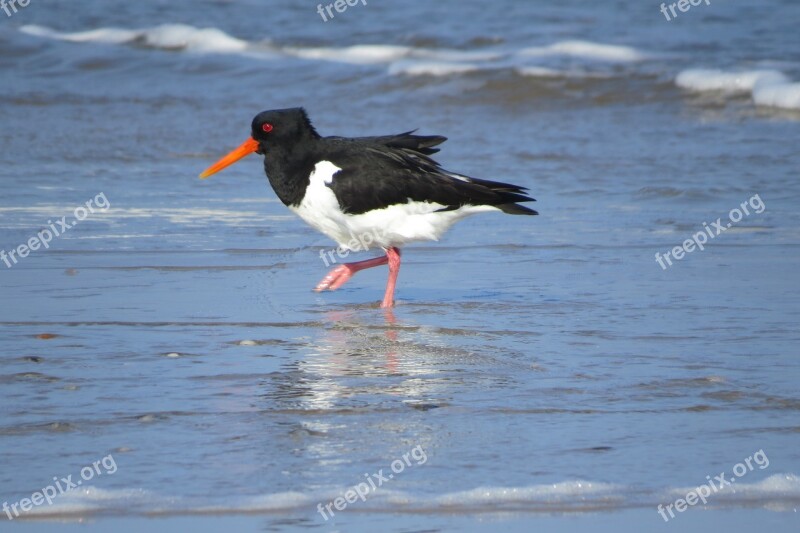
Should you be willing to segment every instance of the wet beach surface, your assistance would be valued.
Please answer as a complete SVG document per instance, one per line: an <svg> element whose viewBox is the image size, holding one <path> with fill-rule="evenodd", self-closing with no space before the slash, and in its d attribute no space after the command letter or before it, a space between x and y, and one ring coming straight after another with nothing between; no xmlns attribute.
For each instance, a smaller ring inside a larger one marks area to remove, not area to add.
<svg viewBox="0 0 800 533"><path fill-rule="evenodd" d="M0 249L8 252L102 193L109 204L10 268L0 262L0 396L0 502L14 503L110 454L116 466L24 516L23 531L58 527L175 528L389 530L575 529L640 531L661 527L795 530L800 493L798 324L800 320L799 111L753 104L757 94L686 90L676 86L676 76L691 69L778 70L791 80L800 80L800 48L790 28L800 17L791 2L772 2L764 12L744 2L690 11L680 26L658 19L657 6L631 6L626 13L569 2L562 6L504 4L486 13L471 5L441 23L430 20L424 3L414 2L402 13L384 5L359 6L324 24L311 6L271 5L269 30L247 15L256 3L148 4L83 2L80 9L28 7L4 22L0 118ZM541 216L478 215L459 224L440 242L405 248L395 310L378 310L386 269L361 272L340 291L318 294L310 290L328 270L320 257L334 245L301 223L273 196L255 156L204 182L196 174L246 137L251 116L262 109L305 105L321 134L364 135L419 129L451 138L436 157L447 169L528 186ZM655 259L757 195L764 204L707 243L664 270ZM414 450L424 450L389 481L326 522L317 509ZM737 481L665 525L657 510L722 472ZM767 459L737 478L732 469L761 450ZM443 2L436 13L457 13L456 2ZM568 42L577 38L595 43L587 50ZM77 33L103 27L103 35Z"/></svg>

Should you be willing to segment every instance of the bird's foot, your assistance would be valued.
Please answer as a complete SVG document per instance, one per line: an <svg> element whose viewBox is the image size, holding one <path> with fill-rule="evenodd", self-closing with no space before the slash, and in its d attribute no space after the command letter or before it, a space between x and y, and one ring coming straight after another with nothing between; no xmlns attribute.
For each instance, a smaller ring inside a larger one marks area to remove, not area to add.
<svg viewBox="0 0 800 533"><path fill-rule="evenodd" d="M315 288L314 291L319 292L326 290L336 290L349 280L358 270L347 264L341 264L330 271L319 283Z"/></svg>
<svg viewBox="0 0 800 533"><path fill-rule="evenodd" d="M387 264L388 260L387 256L375 258L362 261L342 264L331 270L328 274L314 289L317 293L326 290L336 290L349 280L355 273L365 269Z"/></svg>

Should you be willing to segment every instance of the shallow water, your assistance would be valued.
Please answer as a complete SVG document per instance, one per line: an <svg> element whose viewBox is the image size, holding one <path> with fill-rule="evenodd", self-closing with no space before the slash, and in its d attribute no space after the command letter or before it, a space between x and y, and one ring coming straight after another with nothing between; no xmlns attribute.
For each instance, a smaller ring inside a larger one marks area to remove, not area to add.
<svg viewBox="0 0 800 533"><path fill-rule="evenodd" d="M799 8L789 0L701 5L667 23L655 4L467 2L358 5L325 24L311 5L253 2L91 2L47 6L33 2L1 25L0 250L10 251L93 199L96 213L8 269L0 262L0 395L0 502L13 503L111 454L115 465L25 517L112 520L119 515L162 517L150 527L169 529L180 515L265 513L270 528L327 526L317 509L415 449L425 451L378 489L336 514L342 530L460 529L471 516L483 526L524 530L529 517L555 529L594 512L606 529L645 531L664 521L656 511L722 472L737 481L674 521L699 530L716 520L748 530L755 521L791 531L800 497L798 362L800 223L797 217L800 115L792 104L800 74ZM365 135L409 130L450 137L438 159L454 171L528 186L540 217L478 216L460 223L442 242L406 248L394 312L377 310L387 272L365 271L336 293L309 291L327 270L319 254L333 247L276 201L255 157L203 182L196 174L247 136L250 119L258 110L304 105L322 134ZM749 200L749 214L665 270L654 260ZM760 451L765 459L737 478L733 469ZM720 511L698 520L700 507Z"/></svg>

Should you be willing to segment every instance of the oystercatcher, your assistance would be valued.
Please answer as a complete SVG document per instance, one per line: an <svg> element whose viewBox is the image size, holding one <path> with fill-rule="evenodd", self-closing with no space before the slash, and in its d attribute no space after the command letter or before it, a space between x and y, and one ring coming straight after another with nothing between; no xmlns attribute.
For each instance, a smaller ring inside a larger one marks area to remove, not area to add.
<svg viewBox="0 0 800 533"><path fill-rule="evenodd" d="M526 188L511 184L473 178L445 170L430 157L447 138L442 136L420 136L411 131L395 135L351 138L319 135L302 107L261 112L253 119L250 138L201 174L200 178L206 178L252 153L263 154L266 174L273 189L280 200L310 225L337 242L343 250L360 251L366 236L385 251L385 256L337 266L316 286L315 291L334 290L340 287L358 271L389 263L389 276L381 308L394 306L394 292L400 264L400 247L414 241L437 240L453 223L470 214L489 211L499 211L515 215L537 215L536 211L517 203L535 201L527 195Z"/></svg>

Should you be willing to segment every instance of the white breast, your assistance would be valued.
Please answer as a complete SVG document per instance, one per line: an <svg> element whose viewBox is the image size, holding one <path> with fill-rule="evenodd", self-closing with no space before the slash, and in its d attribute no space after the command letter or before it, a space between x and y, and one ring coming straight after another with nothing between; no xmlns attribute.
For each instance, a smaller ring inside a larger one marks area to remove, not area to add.
<svg viewBox="0 0 800 533"><path fill-rule="evenodd" d="M333 183L334 175L342 169L329 161L318 162L310 176L309 183L302 201L299 206L289 208L313 227L334 240L343 248L356 251L363 250L363 243L369 242L371 247L383 247L402 246L411 242L423 240L437 240L453 223L470 214L488 211L499 211L493 206L466 206L452 211L438 211L446 206L437 203L412 201L405 204L398 204L356 215L343 213L332 190L328 185Z"/></svg>
<svg viewBox="0 0 800 533"><path fill-rule="evenodd" d="M332 183L334 174L342 169L327 160L317 163L309 178L309 183L302 201L298 206L289 206L293 211L310 225L319 231L339 242L338 237L341 231L343 213L333 192L328 185Z"/></svg>

